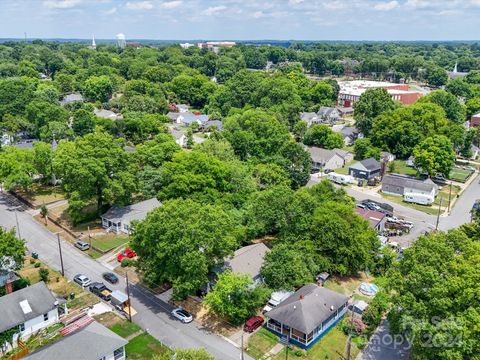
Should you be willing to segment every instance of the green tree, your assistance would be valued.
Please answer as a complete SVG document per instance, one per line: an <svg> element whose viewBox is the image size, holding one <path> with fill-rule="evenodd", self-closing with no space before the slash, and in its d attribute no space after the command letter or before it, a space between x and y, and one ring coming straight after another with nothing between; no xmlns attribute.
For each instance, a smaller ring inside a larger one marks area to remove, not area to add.
<svg viewBox="0 0 480 360"><path fill-rule="evenodd" d="M384 88L375 88L373 89L368 89L361 95L359 100L354 105L354 117L356 121L356 127L362 131L367 136L372 126L373 119L379 115L388 111L395 109L396 105L392 98Z"/></svg>
<svg viewBox="0 0 480 360"><path fill-rule="evenodd" d="M135 226L134 233L132 237L132 246L140 256L139 266L143 273L147 282L154 284L168 282L173 285L175 296L181 298L194 293L208 283L208 273L216 265L222 262L225 257L231 254L237 245L237 238L240 234L237 221L222 205L211 205L199 203L189 200L178 199L166 202L160 207L149 213L146 219Z"/></svg>
<svg viewBox="0 0 480 360"><path fill-rule="evenodd" d="M33 144L33 164L36 170L36 173L40 175L43 183L46 184L51 183L53 174L52 163L54 154L51 145L43 142L37 142Z"/></svg>
<svg viewBox="0 0 480 360"><path fill-rule="evenodd" d="M288 290L293 290L305 284L312 282L316 274L319 269L317 264L312 255L313 252L304 251L298 246L292 246L286 243L283 243L275 246L270 252L266 254L264 262L261 271L262 276L266 284L271 288L275 290L283 289Z"/></svg>
<svg viewBox="0 0 480 360"><path fill-rule="evenodd" d="M84 84L82 92L88 101L95 102L95 101L106 102L110 99L113 91L113 84L110 78L104 74L100 76L92 76L87 79Z"/></svg>
<svg viewBox="0 0 480 360"><path fill-rule="evenodd" d="M26 251L25 241L16 237L16 229L12 229L8 231L1 227L0 228L0 254L2 255L0 258L0 269L5 269L18 270L22 268Z"/></svg>
<svg viewBox="0 0 480 360"><path fill-rule="evenodd" d="M366 159L372 157L376 158L378 160L380 156L380 149L376 148L377 147L372 146L371 142L369 138L360 138L355 141L354 146L355 159L360 160Z"/></svg>
<svg viewBox="0 0 480 360"><path fill-rule="evenodd" d="M85 135L94 131L95 123L95 115L91 112L85 109L80 109L75 112L73 117L72 126L72 130L76 136L81 136Z"/></svg>
<svg viewBox="0 0 480 360"><path fill-rule="evenodd" d="M20 114L24 111L25 107L33 98L33 93L35 89L35 83L32 79L18 78L8 78L0 81L0 119L6 114L10 114L15 115Z"/></svg>
<svg viewBox="0 0 480 360"><path fill-rule="evenodd" d="M0 149L0 182L3 182L5 189L10 190L17 188L21 188L28 191L33 182L33 178L36 173L34 165L34 157L32 151L25 149L18 149L10 146Z"/></svg>
<svg viewBox="0 0 480 360"><path fill-rule="evenodd" d="M476 97L469 99L466 103L466 108L467 116L469 116L469 117L478 113L479 111L480 113L480 97Z"/></svg>
<svg viewBox="0 0 480 360"><path fill-rule="evenodd" d="M434 86L438 87L442 86L446 84L448 80L448 75L446 71L443 68L439 67L432 67L427 69L426 78L428 84Z"/></svg>
<svg viewBox="0 0 480 360"><path fill-rule="evenodd" d="M447 177L448 177L455 161L455 153L451 142L447 137L440 135L429 137L424 140L414 148L413 154L415 158L415 166L423 171L427 172L431 177L438 173L442 174Z"/></svg>
<svg viewBox="0 0 480 360"><path fill-rule="evenodd" d="M303 141L305 145L311 146L315 146L329 149L338 148L342 148L344 143L342 135L338 133L334 133L329 126L323 125L312 125L305 133Z"/></svg>
<svg viewBox="0 0 480 360"><path fill-rule="evenodd" d="M238 274L228 270L219 275L213 291L206 295L204 302L211 312L226 318L234 324L240 324L255 313L258 307L267 300L268 294L261 286L252 288L253 282L248 274Z"/></svg>
<svg viewBox="0 0 480 360"><path fill-rule="evenodd" d="M437 90L419 99L418 102L421 103L428 102L436 104L440 106L444 109L447 119L455 123L459 124L463 124L465 120L466 114L465 108L457 99L454 95L443 90Z"/></svg>
<svg viewBox="0 0 480 360"><path fill-rule="evenodd" d="M77 200L77 206L81 205L78 201L86 205L93 200L96 205L97 212L103 211L103 204L130 204L132 194L137 186L134 175L130 171L128 158L120 142L114 139L108 134L100 132L86 135L78 138L71 142L61 142L56 151L56 155L53 163L55 174L62 179L62 185L69 199L69 204Z"/></svg>

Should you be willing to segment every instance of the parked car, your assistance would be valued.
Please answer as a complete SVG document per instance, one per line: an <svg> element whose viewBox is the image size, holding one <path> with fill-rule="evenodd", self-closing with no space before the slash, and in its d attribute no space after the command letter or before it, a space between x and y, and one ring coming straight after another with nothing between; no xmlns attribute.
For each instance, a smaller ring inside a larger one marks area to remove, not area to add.
<svg viewBox="0 0 480 360"><path fill-rule="evenodd" d="M112 284L114 284L118 283L119 279L118 278L114 273L110 272L106 272L102 274L103 279L104 279L108 282Z"/></svg>
<svg viewBox="0 0 480 360"><path fill-rule="evenodd" d="M171 314L176 318L183 322L184 323L189 323L193 321L193 316L187 311L181 308L177 308L173 310Z"/></svg>
<svg viewBox="0 0 480 360"><path fill-rule="evenodd" d="M244 326L244 331L247 332L251 333L261 326L264 322L264 320L262 317L258 316L254 316L249 319L246 322Z"/></svg>
<svg viewBox="0 0 480 360"><path fill-rule="evenodd" d="M89 243L79 240L78 239L75 243L75 247L79 248L80 250L85 251L89 249L90 247Z"/></svg>
<svg viewBox="0 0 480 360"><path fill-rule="evenodd" d="M357 203L356 206L357 208L366 209L366 208L365 204Z"/></svg>
<svg viewBox="0 0 480 360"><path fill-rule="evenodd" d="M91 284L91 280L86 276L81 274L78 274L74 276L73 281L83 287L89 286Z"/></svg>
<svg viewBox="0 0 480 360"><path fill-rule="evenodd" d="M111 290L105 286L105 284L98 282L94 282L89 286L89 290L94 294L106 301L110 301L111 299Z"/></svg>
<svg viewBox="0 0 480 360"><path fill-rule="evenodd" d="M130 259L135 257L138 254L132 250L128 248L124 250L117 256L117 261L120 262L125 258L126 258Z"/></svg>

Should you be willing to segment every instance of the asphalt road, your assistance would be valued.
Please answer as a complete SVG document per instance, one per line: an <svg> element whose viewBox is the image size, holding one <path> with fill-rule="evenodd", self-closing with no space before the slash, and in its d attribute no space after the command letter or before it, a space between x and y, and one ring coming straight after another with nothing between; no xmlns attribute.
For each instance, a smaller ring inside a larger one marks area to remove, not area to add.
<svg viewBox="0 0 480 360"><path fill-rule="evenodd" d="M170 316L171 306L156 297L148 291L139 286L131 285L130 290L132 306L137 312L132 320L157 339L168 346L175 348L204 348L217 359L236 360L241 358L240 350L236 347L222 338L210 332L195 321L189 324L184 324ZM58 244L56 236L34 220L24 207L16 210L18 217L21 237L26 240L28 249L39 254L40 259L56 270L61 270ZM103 281L101 274L110 270L98 262L92 259L65 241L61 241L64 267L66 277L72 279L75 275L80 273L86 275L93 281ZM15 226L15 208L20 204L12 197L0 192L0 226L9 229ZM119 276L120 280L117 285L108 285L113 290L117 289L126 293L126 284L125 279ZM244 359L253 359L245 354Z"/></svg>
<svg viewBox="0 0 480 360"><path fill-rule="evenodd" d="M356 360L405 360L409 358L410 348L410 344L400 336L393 336L389 335L388 326L388 322L384 319L369 340L369 342L361 354L357 356Z"/></svg>

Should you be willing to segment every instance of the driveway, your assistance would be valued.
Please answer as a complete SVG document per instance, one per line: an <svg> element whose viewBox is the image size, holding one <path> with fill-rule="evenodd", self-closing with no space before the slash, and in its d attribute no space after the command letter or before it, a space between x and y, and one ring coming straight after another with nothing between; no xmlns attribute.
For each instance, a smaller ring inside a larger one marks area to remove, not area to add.
<svg viewBox="0 0 480 360"><path fill-rule="evenodd" d="M408 342L404 341L402 337L389 335L388 328L388 321L384 319L371 337L369 342L363 351L357 356L356 360L405 360L409 358L410 349L410 345Z"/></svg>
<svg viewBox="0 0 480 360"><path fill-rule="evenodd" d="M170 316L171 306L158 298L147 290L137 285L131 285L130 289L132 306L137 312L132 320L160 341L170 347L191 348L204 348L218 359L236 360L240 359L240 350L232 344L220 337L210 332L194 321L189 324L181 323ZM28 249L39 254L40 259L56 270L60 270L59 250L56 236L34 220L24 207L17 210L19 224L21 235L27 242ZM94 281L102 281L101 274L109 269L86 255L67 242L61 241L65 274L70 280L78 273L86 275ZM14 209L19 203L12 197L0 192L0 225L8 229L14 227L16 222ZM126 281L121 276L118 285L109 285L110 288L126 292ZM246 355L245 355L245 359L253 359Z"/></svg>

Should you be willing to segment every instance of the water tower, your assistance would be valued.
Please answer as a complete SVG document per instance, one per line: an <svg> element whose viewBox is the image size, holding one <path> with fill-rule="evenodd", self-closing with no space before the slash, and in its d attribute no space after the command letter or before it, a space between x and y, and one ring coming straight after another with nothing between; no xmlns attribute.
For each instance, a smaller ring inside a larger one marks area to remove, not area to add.
<svg viewBox="0 0 480 360"><path fill-rule="evenodd" d="M122 33L120 33L116 35L116 43L118 48L124 49L126 46L126 38L124 34Z"/></svg>

